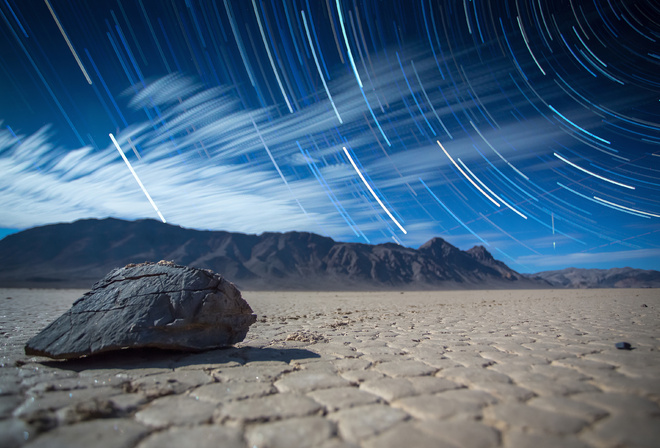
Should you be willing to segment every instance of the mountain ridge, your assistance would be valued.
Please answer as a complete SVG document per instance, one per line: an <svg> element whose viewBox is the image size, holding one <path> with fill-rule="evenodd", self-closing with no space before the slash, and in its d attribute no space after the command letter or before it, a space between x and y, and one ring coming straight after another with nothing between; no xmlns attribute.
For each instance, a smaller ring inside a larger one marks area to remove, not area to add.
<svg viewBox="0 0 660 448"><path fill-rule="evenodd" d="M522 275L494 258L485 248L479 246L464 252L437 236L416 249L389 243L374 245L338 242L330 238L307 232L267 232L257 235L231 232L187 229L149 219L132 221L107 218L78 220L72 223L55 224L29 229L0 239L0 285L6 287L88 287L115 267L147 261L171 260L180 264L210 269L221 274L241 288L252 289L298 290L473 289L531 288L550 287L546 281Z"/></svg>
<svg viewBox="0 0 660 448"><path fill-rule="evenodd" d="M605 269L590 269L569 267L561 270L545 271L532 274L523 274L530 278L542 279L559 288L660 288L660 272L653 270L645 270L628 267Z"/></svg>
<svg viewBox="0 0 660 448"><path fill-rule="evenodd" d="M335 241L331 238L308 232L265 232L259 235L234 232L187 229L149 219L127 221L114 218L80 220L70 223L53 224L29 229L7 236L0 241L0 287L87 288L115 267L147 261L171 260L179 264L210 269L221 274L241 288L259 290L392 290L564 288L603 288L660 287L660 272L630 268L598 269L569 268L532 274L520 274L492 256L484 246L476 246L466 251L461 250L439 237L432 238L417 249L387 243L375 245Z"/></svg>

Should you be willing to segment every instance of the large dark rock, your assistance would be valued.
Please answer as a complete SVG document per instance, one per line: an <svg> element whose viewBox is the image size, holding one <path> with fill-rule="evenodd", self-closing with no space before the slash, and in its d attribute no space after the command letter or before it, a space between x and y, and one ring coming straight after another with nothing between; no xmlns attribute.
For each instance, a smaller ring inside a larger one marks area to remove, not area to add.
<svg viewBox="0 0 660 448"><path fill-rule="evenodd" d="M144 348L148 347L179 350L205 350L231 345L244 339L251 324L256 321L256 316L239 291L232 283L211 271L175 265L174 263L161 261L157 263L134 264L115 269L94 285L92 289L75 302L71 308L27 343L25 349L26 354L65 359L126 348Z"/></svg>

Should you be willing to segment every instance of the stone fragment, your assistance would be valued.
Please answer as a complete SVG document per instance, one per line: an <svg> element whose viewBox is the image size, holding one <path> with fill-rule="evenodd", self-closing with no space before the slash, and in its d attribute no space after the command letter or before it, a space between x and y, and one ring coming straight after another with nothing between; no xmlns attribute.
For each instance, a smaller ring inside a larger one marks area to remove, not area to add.
<svg viewBox="0 0 660 448"><path fill-rule="evenodd" d="M328 411L336 411L342 409L346 409L357 406L371 404L378 402L380 397L361 390L356 387L336 387L338 388L316 390L307 394L321 404L325 406Z"/></svg>
<svg viewBox="0 0 660 448"><path fill-rule="evenodd" d="M536 394L542 396L566 396L578 393L591 392L600 392L599 388L585 381L569 379L553 379L545 375L529 372L517 372L510 375L518 385L532 391Z"/></svg>
<svg viewBox="0 0 660 448"><path fill-rule="evenodd" d="M555 396L553 397L537 397L530 400L527 404L546 410L587 420L591 423L606 417L609 413L605 409L591 405L585 402L562 396Z"/></svg>
<svg viewBox="0 0 660 448"><path fill-rule="evenodd" d="M294 370L291 366L283 362L271 361L266 361L262 362L254 362L241 367L234 367L218 369L213 371L212 375L220 381L225 382L239 381L242 382L265 382L270 383L283 374Z"/></svg>
<svg viewBox="0 0 660 448"><path fill-rule="evenodd" d="M35 431L22 420L15 418L7 419L0 420L0 446L6 448L17 448L30 441L34 438Z"/></svg>
<svg viewBox="0 0 660 448"><path fill-rule="evenodd" d="M230 382L214 383L202 386L189 392L190 397L216 404L225 403L236 400L259 397L275 393L276 389L269 383L263 382L241 382L234 381Z"/></svg>
<svg viewBox="0 0 660 448"><path fill-rule="evenodd" d="M541 434L527 433L515 430L505 432L506 446L512 448L554 448L558 447L567 448L590 448L591 445L586 444L573 435L563 436L548 434Z"/></svg>
<svg viewBox="0 0 660 448"><path fill-rule="evenodd" d="M90 447L101 448L126 448L133 447L138 440L149 430L142 425L127 419L100 419L67 426L61 426L38 437L30 444L30 448L86 448Z"/></svg>
<svg viewBox="0 0 660 448"><path fill-rule="evenodd" d="M412 377L406 378L411 384L416 394L432 394L462 388L460 385L446 379L437 377L427 376L423 376L421 377Z"/></svg>
<svg viewBox="0 0 660 448"><path fill-rule="evenodd" d="M152 348L201 351L231 345L244 339L250 325L256 321L256 316L233 284L211 271L181 266L162 261L157 263L146 263L114 269L74 303L72 307L38 334L28 341L25 347L26 354L62 359L68 359L126 348Z"/></svg>
<svg viewBox="0 0 660 448"><path fill-rule="evenodd" d="M484 383L476 384L472 386L475 390L479 390L484 391L496 397L500 401L515 401L524 402L536 396L536 393L526 388L525 388L511 384L501 383L493 382L495 383Z"/></svg>
<svg viewBox="0 0 660 448"><path fill-rule="evenodd" d="M311 344L321 342L328 342L327 338L321 334L315 331L306 331L297 331L286 336L285 341L291 341L309 343Z"/></svg>
<svg viewBox="0 0 660 448"><path fill-rule="evenodd" d="M320 358L313 358L311 359L292 360L290 364L295 370L304 370L308 372L312 372L319 373L323 372L327 374L334 375L338 374L337 369L329 360Z"/></svg>
<svg viewBox="0 0 660 448"><path fill-rule="evenodd" d="M148 401L143 395L139 394L122 394L110 397L108 400L114 408L120 414L127 414L132 412L139 408L142 405Z"/></svg>
<svg viewBox="0 0 660 448"><path fill-rule="evenodd" d="M442 393L437 395L422 395L403 398L394 402L393 406L402 409L417 419L426 420L432 419L433 420L445 419L456 416L466 416L472 418L476 418L480 416L482 406L475 402L458 400L444 397Z"/></svg>
<svg viewBox="0 0 660 448"><path fill-rule="evenodd" d="M437 369L419 361L411 360L407 361L394 361L384 362L377 365L375 369L388 376L395 377L403 377L420 376L431 375L435 373Z"/></svg>
<svg viewBox="0 0 660 448"><path fill-rule="evenodd" d="M605 374L594 378L593 382L603 391L622 393L632 395L643 395L660 396L660 381L658 381L658 375L654 373L651 369L645 370L638 369L633 377L621 372L626 368L605 372Z"/></svg>
<svg viewBox="0 0 660 448"><path fill-rule="evenodd" d="M136 448L177 448L189 446L193 446L196 448L216 448L220 446L224 448L245 448L240 429L234 428L230 428L222 426L205 424L192 427L171 427L164 431L155 433L144 439Z"/></svg>
<svg viewBox="0 0 660 448"><path fill-rule="evenodd" d="M619 342L615 344L615 346L616 348L622 350L631 350L632 348L631 344L627 342Z"/></svg>
<svg viewBox="0 0 660 448"><path fill-rule="evenodd" d="M465 367L485 368L495 363L492 360L486 359L482 357L476 353L462 352L448 352L444 355L454 363L457 363ZM446 365L438 364L437 367L442 368L451 367L451 365L447 364ZM429 364L436 366L437 365L429 362Z"/></svg>
<svg viewBox="0 0 660 448"><path fill-rule="evenodd" d="M599 371L613 370L615 366L611 364L582 358L569 358L561 360L553 361L553 366L565 367L577 370L577 371L590 377Z"/></svg>
<svg viewBox="0 0 660 448"><path fill-rule="evenodd" d="M300 392L305 393L313 390L324 389L335 387L349 386L349 382L345 379L338 375L321 371L307 371L306 370L286 374L280 379L274 383L275 387L281 392Z"/></svg>
<svg viewBox="0 0 660 448"><path fill-rule="evenodd" d="M77 376L72 378L57 378L54 374L55 378L41 382L27 390L27 395L42 395L48 392L57 391L68 391L95 388L98 387L120 387L127 381L111 375L102 378L86 376L86 377Z"/></svg>
<svg viewBox="0 0 660 448"><path fill-rule="evenodd" d="M395 424L409 418L408 414L400 410L381 404L372 404L374 405L361 406L339 411L328 415L330 419L337 422L340 434L346 441L355 443L380 433L390 428Z"/></svg>
<svg viewBox="0 0 660 448"><path fill-rule="evenodd" d="M226 420L235 420L242 423L255 422L261 422L274 420L308 416L319 412L323 407L310 398L302 395L287 393L280 393L274 395L237 401L233 401L222 405L214 414L214 421L224 422Z"/></svg>
<svg viewBox="0 0 660 448"><path fill-rule="evenodd" d="M544 375L556 381L564 381L568 380L581 381L590 380L591 376L586 375L572 368L556 365L554 363L551 365L536 365L532 366L532 372Z"/></svg>
<svg viewBox="0 0 660 448"><path fill-rule="evenodd" d="M595 446L628 447L653 448L657 447L660 439L660 428L657 417L654 418L650 417L631 414L621 414L609 417L596 422L591 430L581 434L583 440Z"/></svg>
<svg viewBox="0 0 660 448"><path fill-rule="evenodd" d="M476 421L468 420L448 421L426 420L427 421L416 422L416 426L426 433L453 444L457 447L484 448L494 447L500 445L500 434L497 430Z"/></svg>
<svg viewBox="0 0 660 448"><path fill-rule="evenodd" d="M499 401L494 396L489 393L480 390L462 389L452 389L441 393L440 396L447 399L452 399L468 403L477 405L481 407L489 406L490 405L495 404Z"/></svg>
<svg viewBox="0 0 660 448"><path fill-rule="evenodd" d="M368 368L373 364L369 361L364 359L354 358L347 358L345 359L340 359L333 361L333 363L339 372L342 372L354 370L363 370Z"/></svg>
<svg viewBox="0 0 660 448"><path fill-rule="evenodd" d="M359 384L367 381L381 379L385 377L385 375L381 373L374 370L368 369L370 370L349 370L341 373L342 377L353 383Z"/></svg>
<svg viewBox="0 0 660 448"><path fill-rule="evenodd" d="M119 417L121 413L109 399L92 398L91 400L80 402L76 404L59 409L56 413L57 419L60 424L71 424L89 420L104 418Z"/></svg>
<svg viewBox="0 0 660 448"><path fill-rule="evenodd" d="M360 389L380 397L389 402L390 402L399 398L417 394L410 381L404 378L381 378L379 379L368 380L360 384Z"/></svg>
<svg viewBox="0 0 660 448"><path fill-rule="evenodd" d="M202 371L196 370L182 370L180 371L170 372L143 377L134 380L124 386L125 392L140 392L150 398L154 398L167 395L182 393L194 387L213 382L214 380L211 376Z"/></svg>
<svg viewBox="0 0 660 448"><path fill-rule="evenodd" d="M39 365L30 363L22 367L17 375L21 380L19 389L30 389L45 383L52 384L57 381L68 378L74 378L77 376L75 372L49 369Z"/></svg>
<svg viewBox="0 0 660 448"><path fill-rule="evenodd" d="M449 380L442 378L427 376L419 377L397 378L380 378L370 379L360 384L360 389L379 396L389 402L400 398L422 394L430 394L460 388L461 386Z"/></svg>
<svg viewBox="0 0 660 448"><path fill-rule="evenodd" d="M411 422L403 422L374 437L369 439L362 445L366 448L396 448L405 447L428 448L458 448L452 444L421 431Z"/></svg>
<svg viewBox="0 0 660 448"><path fill-rule="evenodd" d="M490 420L495 420L515 428L525 431L532 430L536 432L543 432L558 435L575 434L588 425L587 421L576 417L565 415L523 404L510 402L487 407L484 411L485 416Z"/></svg>
<svg viewBox="0 0 660 448"><path fill-rule="evenodd" d="M0 420L11 416L13 410L19 406L23 402L22 398L18 395L2 395L0 398Z"/></svg>
<svg viewBox="0 0 660 448"><path fill-rule="evenodd" d="M460 384L468 385L489 384L497 382L498 383L508 384L513 381L506 375L486 368L479 368L469 367L467 368L451 368L445 369L439 372L438 376L449 379Z"/></svg>
<svg viewBox="0 0 660 448"><path fill-rule="evenodd" d="M571 396L571 399L587 403L606 410L613 414L622 414L636 416L647 416L660 417L660 406L651 400L631 394L600 392L592 392L590 393L582 393Z"/></svg>
<svg viewBox="0 0 660 448"><path fill-rule="evenodd" d="M28 396L24 402L19 407L14 410L13 415L20 418L30 421L34 418L41 418L47 413L51 413L59 409L84 403L95 399L102 400L122 393L121 389L117 388L102 387L82 389L67 391L59 391L47 392L41 395Z"/></svg>
<svg viewBox="0 0 660 448"><path fill-rule="evenodd" d="M247 431L246 436L249 447L270 448L299 448L316 447L321 445L332 438L335 432L334 425L326 419L316 416L296 418L253 426Z"/></svg>
<svg viewBox="0 0 660 448"><path fill-rule="evenodd" d="M19 388L20 382L21 382L18 376L20 370L16 368L11 368L3 367L0 360L0 396L9 395L15 394Z"/></svg>
<svg viewBox="0 0 660 448"><path fill-rule="evenodd" d="M199 400L186 395L177 395L158 398L149 404L148 406L136 413L135 418L138 421L146 425L159 428L175 425L191 425L207 423L211 421L215 408L215 404Z"/></svg>

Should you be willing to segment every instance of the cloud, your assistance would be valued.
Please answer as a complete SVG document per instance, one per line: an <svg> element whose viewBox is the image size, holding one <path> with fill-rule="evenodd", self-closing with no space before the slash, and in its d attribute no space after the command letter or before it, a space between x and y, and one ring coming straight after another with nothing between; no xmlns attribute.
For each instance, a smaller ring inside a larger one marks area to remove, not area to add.
<svg viewBox="0 0 660 448"><path fill-rule="evenodd" d="M320 160L337 152L340 146L320 142L325 148L317 151L309 142L310 135L331 131L336 124L334 114L320 105L307 107L305 120L290 116L268 121L269 110L245 110L226 89L216 88L206 89L185 77L170 75L137 89L129 104L136 109L147 108L154 120L135 123L115 136L145 187L167 220L184 226L200 228L218 228L258 233L263 231L308 230L339 237L352 233L348 219L359 232L376 231L384 225L377 218L378 213L357 190L352 168L337 158L328 164ZM0 130L0 170L6 174L0 179L2 216L0 226L19 228L86 217L118 216L133 219L155 214L111 142L99 152L89 147L69 149L53 145L54 134L47 126L30 135L14 137L6 130ZM313 175L296 144L296 139L311 151L325 187ZM278 173L279 161L287 166L286 185ZM356 114L367 105L357 100L352 108ZM297 165L297 174L291 174L291 167ZM269 148L270 156L264 146L264 140Z"/></svg>

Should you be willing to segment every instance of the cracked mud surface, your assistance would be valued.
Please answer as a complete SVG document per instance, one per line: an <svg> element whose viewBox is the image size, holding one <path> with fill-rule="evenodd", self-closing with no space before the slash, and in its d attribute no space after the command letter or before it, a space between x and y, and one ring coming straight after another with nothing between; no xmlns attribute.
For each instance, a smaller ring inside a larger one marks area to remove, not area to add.
<svg viewBox="0 0 660 448"><path fill-rule="evenodd" d="M88 446L113 447L213 446L240 447L464 447L635 447L656 446L660 433L660 298L657 290L577 290L372 293L242 292L258 317L244 341L231 348L191 354L153 350L123 351L76 360L56 361L23 355L24 342L69 308L83 290L0 290L0 446ZM634 350L616 350L615 342L630 342Z"/></svg>

